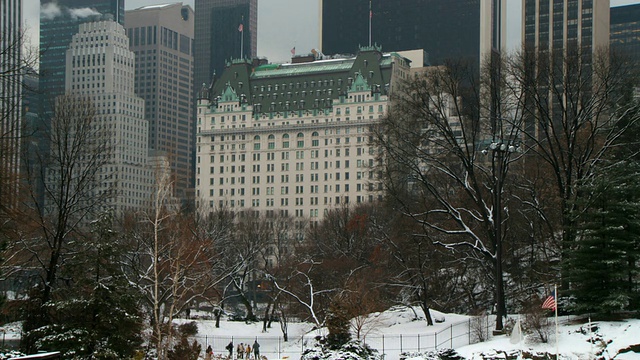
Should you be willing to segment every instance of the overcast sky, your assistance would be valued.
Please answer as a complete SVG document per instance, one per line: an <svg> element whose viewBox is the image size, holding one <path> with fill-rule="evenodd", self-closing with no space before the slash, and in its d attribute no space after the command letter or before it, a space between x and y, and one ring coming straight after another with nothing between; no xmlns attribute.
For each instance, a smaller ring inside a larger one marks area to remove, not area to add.
<svg viewBox="0 0 640 360"><path fill-rule="evenodd" d="M294 46L298 54L308 53L313 49L320 49L319 22L319 0L258 0L258 55L266 57L273 63L290 62L291 50ZM507 40L509 48L517 47L520 41L520 28L521 0L507 0L508 9ZM34 46L37 42L39 21L39 0L24 0L25 24L33 39ZM175 1L149 0L125 0L126 9L134 9L142 6L166 3L171 3ZM640 0L611 0L611 5L615 6L638 3ZM189 0L184 2L194 7L194 0Z"/></svg>

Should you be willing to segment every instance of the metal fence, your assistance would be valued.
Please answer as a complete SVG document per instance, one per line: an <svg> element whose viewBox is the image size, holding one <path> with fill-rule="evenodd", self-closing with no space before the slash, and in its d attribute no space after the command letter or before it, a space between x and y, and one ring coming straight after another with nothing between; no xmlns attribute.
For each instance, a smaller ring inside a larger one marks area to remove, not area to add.
<svg viewBox="0 0 640 360"><path fill-rule="evenodd" d="M448 348L455 348L483 341L489 337L494 320L489 316L482 316L454 323L436 332L417 334L388 334L384 335L372 334L362 338L365 343L382 354L388 359L398 359L401 353L420 352ZM311 347L315 344L314 336L309 334L301 337L290 337L286 343L282 336L260 336L256 337L230 336L212 336L196 335L195 339L201 344L204 351L208 345L212 347L214 354L229 355L225 347L232 341L234 346L232 356L233 360L238 358L236 350L239 343L252 345L256 340L260 345L260 355L270 359L281 359L285 358L298 359L300 355L306 348Z"/></svg>

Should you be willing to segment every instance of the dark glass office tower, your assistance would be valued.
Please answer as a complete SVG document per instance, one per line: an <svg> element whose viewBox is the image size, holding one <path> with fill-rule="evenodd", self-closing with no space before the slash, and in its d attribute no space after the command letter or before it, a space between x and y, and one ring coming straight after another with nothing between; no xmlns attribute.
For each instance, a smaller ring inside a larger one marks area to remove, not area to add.
<svg viewBox="0 0 640 360"><path fill-rule="evenodd" d="M0 208L3 210L14 205L17 197L17 182L19 171L20 140L20 133L22 114L22 106L23 86L22 82L23 70L21 48L23 44L21 40L22 25L22 0L1 1L0 12L0 135Z"/></svg>
<svg viewBox="0 0 640 360"><path fill-rule="evenodd" d="M504 19L503 8L504 0L398 0L394 1L376 0L323 0L322 9L322 50L324 54L356 53L359 46L369 45L369 21L371 17L371 43L381 45L384 51L396 51L422 49L428 52L430 63L434 65L441 64L447 59L467 59L479 64L480 54L484 52L481 48L491 46L498 50L504 40L502 36ZM481 44L486 40L486 45Z"/></svg>
<svg viewBox="0 0 640 360"><path fill-rule="evenodd" d="M636 60L640 61L640 4L636 4L627 6L613 7L610 10L610 45L612 50L620 52L629 56Z"/></svg>
<svg viewBox="0 0 640 360"><path fill-rule="evenodd" d="M232 59L247 58L254 58L257 53L257 0L195 0L195 36L194 55L195 69L194 79L196 92L200 89L203 83L209 84L214 73L221 75L226 63Z"/></svg>
<svg viewBox="0 0 640 360"><path fill-rule="evenodd" d="M610 0L523 0L524 18L524 31L522 35L524 43L527 47L534 47L541 50L565 49L578 46L584 52L589 52L601 46L609 46L609 34Z"/></svg>
<svg viewBox="0 0 640 360"><path fill-rule="evenodd" d="M41 74L39 87L43 95L41 99L41 109L49 111L55 97L64 93L65 83L65 62L66 50L74 34L78 33L80 24L87 22L99 20L114 20L124 26L124 0L41 0L40 29L40 46L41 56L39 69Z"/></svg>

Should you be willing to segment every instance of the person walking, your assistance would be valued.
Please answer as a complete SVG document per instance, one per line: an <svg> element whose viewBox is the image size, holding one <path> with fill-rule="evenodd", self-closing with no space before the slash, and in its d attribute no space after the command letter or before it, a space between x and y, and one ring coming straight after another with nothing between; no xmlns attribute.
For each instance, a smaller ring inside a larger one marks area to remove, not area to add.
<svg viewBox="0 0 640 360"><path fill-rule="evenodd" d="M260 350L259 352L260 345L257 341L257 339L256 339L253 344L253 348L255 360L260 360Z"/></svg>
<svg viewBox="0 0 640 360"><path fill-rule="evenodd" d="M249 360L250 359L252 350L250 345L248 344L247 344L245 349L246 353L246 360Z"/></svg>
<svg viewBox="0 0 640 360"><path fill-rule="evenodd" d="M234 341L230 341L230 343L225 347L228 352L228 359L232 359L232 355L234 347L233 342Z"/></svg>
<svg viewBox="0 0 640 360"><path fill-rule="evenodd" d="M213 353L211 345L209 345L206 350L205 356L205 360L210 360L212 359L212 355Z"/></svg>

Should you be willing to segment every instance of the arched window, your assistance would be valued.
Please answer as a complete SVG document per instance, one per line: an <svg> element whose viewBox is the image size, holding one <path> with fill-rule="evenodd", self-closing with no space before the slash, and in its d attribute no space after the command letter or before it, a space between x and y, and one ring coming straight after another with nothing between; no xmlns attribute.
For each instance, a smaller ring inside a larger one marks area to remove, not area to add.
<svg viewBox="0 0 640 360"><path fill-rule="evenodd" d="M298 133L297 136L297 147L299 148L303 148L304 146L304 134L302 133Z"/></svg>

